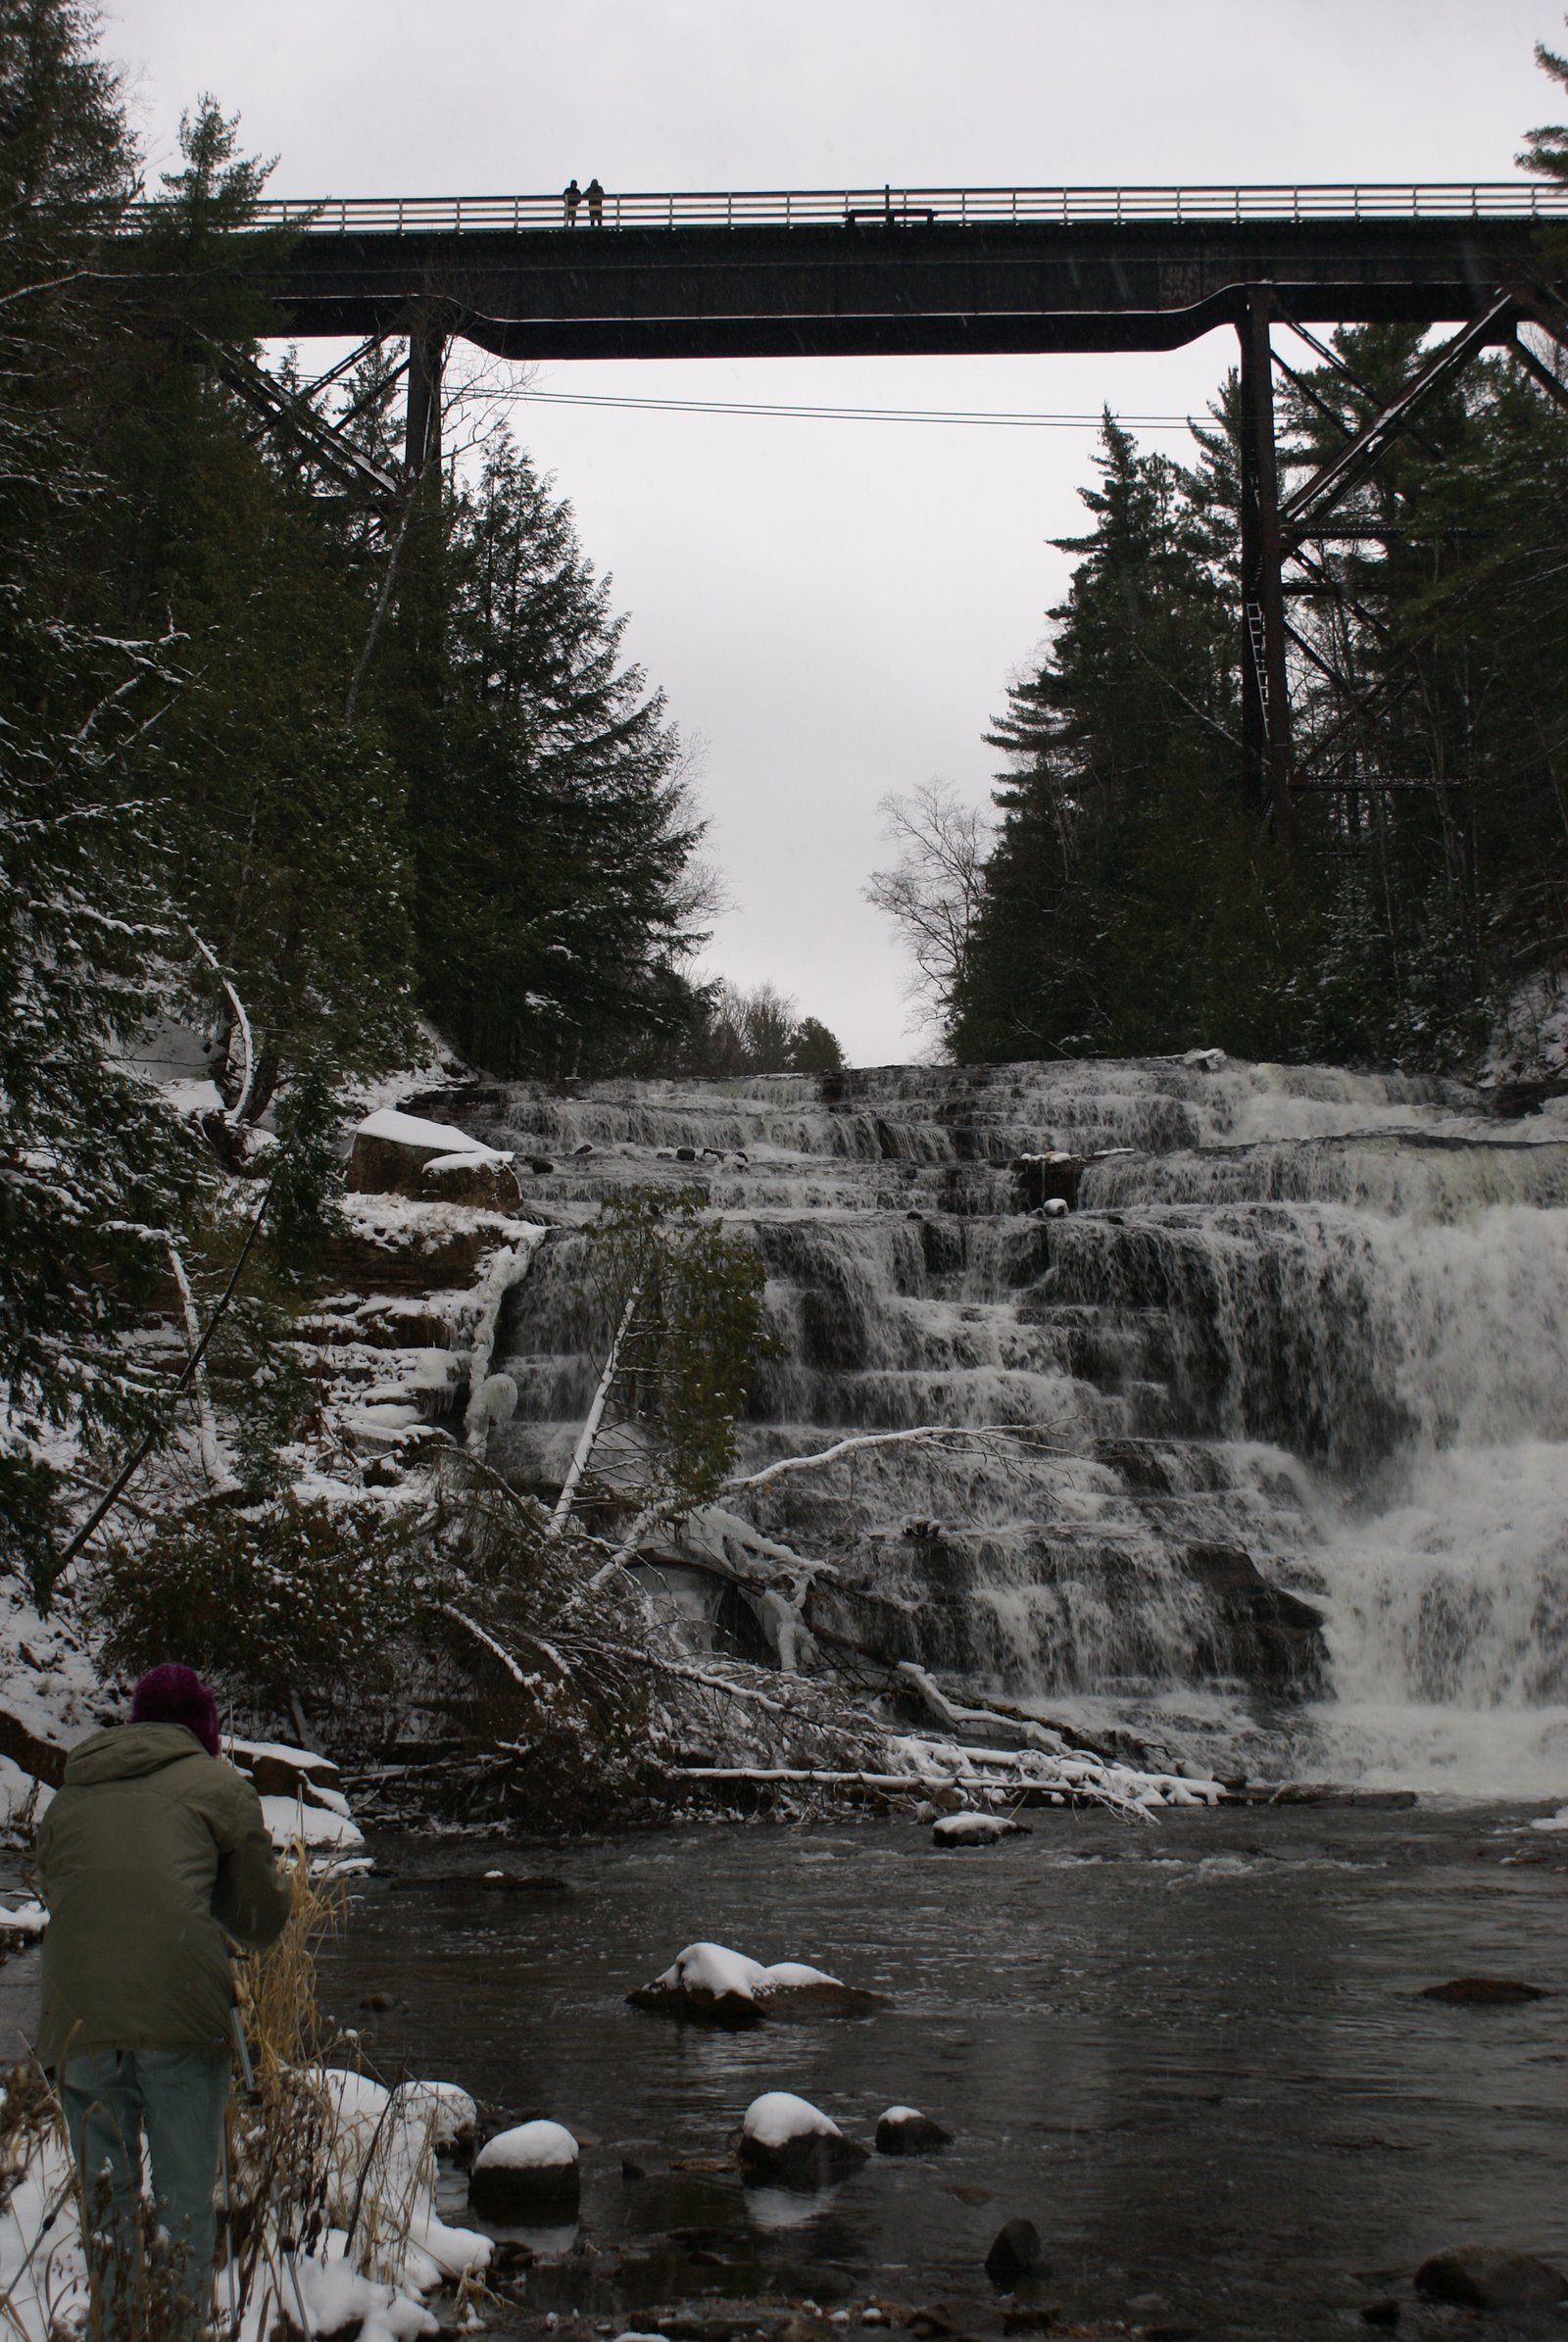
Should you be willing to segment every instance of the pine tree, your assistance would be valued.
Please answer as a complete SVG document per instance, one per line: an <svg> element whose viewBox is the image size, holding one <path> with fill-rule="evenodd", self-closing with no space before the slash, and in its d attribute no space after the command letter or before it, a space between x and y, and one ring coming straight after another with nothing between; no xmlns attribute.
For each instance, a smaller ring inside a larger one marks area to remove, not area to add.
<svg viewBox="0 0 1568 2342"><path fill-rule="evenodd" d="M0 511L0 1552L45 1585L60 1481L55 1434L67 1424L86 1442L146 1419L153 1386L121 1342L127 1307L157 1270L198 1179L197 1162L179 1128L120 1053L156 1005L167 936L155 893L157 843L136 787L135 746L178 693L166 647L74 621L62 607L61 582L81 518L107 491L90 433L92 358L119 265L111 234L135 184L114 78L90 57L91 17L66 0L34 0L0 19L0 453L10 491Z"/></svg>
<svg viewBox="0 0 1568 2342"><path fill-rule="evenodd" d="M640 1037L679 1028L690 1004L680 966L695 943L688 865L702 830L686 798L681 745L639 668L620 663L624 626L579 547L569 507L552 498L525 458L505 441L491 446L480 482L453 512L446 561L446 625L439 704L426 706L422 764L410 773L411 823L419 881L416 903L424 1003L465 1051L500 1071L583 1072L614 1064Z"/></svg>
<svg viewBox="0 0 1568 2342"><path fill-rule="evenodd" d="M1130 435L1106 415L1099 459L1100 486L1080 493L1096 524L1087 536L1057 542L1080 557L1065 603L1050 613L1054 636L1044 665L1009 689L1007 709L987 738L1008 760L996 799L1002 818L978 916L952 998L950 1039L956 1053L973 1058L1167 1047L1204 1012L1192 991L1193 940L1212 924L1220 892L1215 875L1244 840L1235 798L1234 620L1182 472L1164 457L1141 457Z"/></svg>

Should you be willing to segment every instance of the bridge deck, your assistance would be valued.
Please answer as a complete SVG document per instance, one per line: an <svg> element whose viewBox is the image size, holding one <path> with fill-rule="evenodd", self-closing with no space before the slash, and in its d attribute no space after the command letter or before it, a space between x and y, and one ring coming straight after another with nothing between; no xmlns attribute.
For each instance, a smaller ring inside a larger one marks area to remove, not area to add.
<svg viewBox="0 0 1568 2342"><path fill-rule="evenodd" d="M816 194L626 195L606 198L604 226L566 225L560 196L283 202L263 207L262 224L300 223L301 233L278 293L290 333L354 337L399 330L421 317L509 359L669 358L1175 348L1239 315L1238 287L1270 283L1302 322L1470 318L1513 279L1538 270L1542 227L1568 215L1568 194L1550 187L1508 185L1159 189L852 190Z"/></svg>

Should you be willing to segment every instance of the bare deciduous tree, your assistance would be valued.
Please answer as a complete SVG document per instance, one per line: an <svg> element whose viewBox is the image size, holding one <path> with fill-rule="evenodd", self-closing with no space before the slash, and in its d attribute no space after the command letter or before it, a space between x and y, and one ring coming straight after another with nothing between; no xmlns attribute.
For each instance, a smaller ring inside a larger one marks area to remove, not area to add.
<svg viewBox="0 0 1568 2342"><path fill-rule="evenodd" d="M954 784L938 777L905 796L891 795L880 801L885 836L901 853L892 867L874 871L863 891L866 900L890 918L914 962L907 989L915 1025L942 1033L956 989L963 973L969 941L984 894L986 861L993 829L987 811L964 801Z"/></svg>

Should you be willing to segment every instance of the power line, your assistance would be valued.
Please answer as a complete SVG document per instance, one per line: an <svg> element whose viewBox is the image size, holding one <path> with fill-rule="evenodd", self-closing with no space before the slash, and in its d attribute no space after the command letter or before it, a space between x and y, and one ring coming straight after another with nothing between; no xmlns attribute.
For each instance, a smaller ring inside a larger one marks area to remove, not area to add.
<svg viewBox="0 0 1568 2342"><path fill-rule="evenodd" d="M492 395L514 402L646 410L702 415L741 415L776 419L809 419L972 425L1019 428L1101 429L1103 414L1089 415L931 410L661 398L604 393L551 392L517 389ZM1193 422L1189 415L1114 415L1116 423L1137 429L1189 431Z"/></svg>

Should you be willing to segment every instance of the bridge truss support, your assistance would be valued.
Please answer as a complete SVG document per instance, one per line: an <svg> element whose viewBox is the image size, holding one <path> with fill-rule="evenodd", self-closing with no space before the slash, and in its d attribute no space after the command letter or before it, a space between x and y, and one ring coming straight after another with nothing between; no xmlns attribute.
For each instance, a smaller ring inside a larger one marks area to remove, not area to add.
<svg viewBox="0 0 1568 2342"><path fill-rule="evenodd" d="M1440 778L1374 779L1322 773L1324 758L1338 762L1371 708L1368 701L1289 622L1286 600L1293 592L1346 598L1325 555L1328 543L1384 535L1377 521L1344 524L1337 518L1342 507L1370 481L1386 452L1405 434L1424 440L1417 417L1433 397L1489 348L1505 348L1553 401L1568 407L1568 382L1520 339L1519 326L1527 321L1566 348L1559 315L1517 286L1498 291L1487 309L1422 361L1396 397L1384 404L1304 483L1282 495L1276 433L1274 372L1276 364L1321 413L1331 412L1272 349L1271 324L1278 318L1346 375L1349 370L1283 308L1274 286L1248 286L1236 320L1241 349L1241 475L1243 778L1246 798L1282 849L1292 846L1294 794L1304 790L1364 796L1388 789L1448 789L1456 784ZM1292 646L1339 691L1344 712L1299 767L1293 750L1288 668ZM1416 677L1412 646L1382 687L1382 697L1397 697Z"/></svg>
<svg viewBox="0 0 1568 2342"><path fill-rule="evenodd" d="M405 425L405 467L411 479L417 476L429 463L440 464L442 433L442 378L451 336L448 326L436 313L426 310L410 321Z"/></svg>
<svg viewBox="0 0 1568 2342"><path fill-rule="evenodd" d="M1241 349L1241 529L1243 625L1242 675L1244 787L1249 804L1268 819L1275 842L1288 849L1292 835L1290 718L1278 459L1276 443L1271 333L1272 298L1267 287L1249 287L1238 326Z"/></svg>

